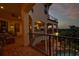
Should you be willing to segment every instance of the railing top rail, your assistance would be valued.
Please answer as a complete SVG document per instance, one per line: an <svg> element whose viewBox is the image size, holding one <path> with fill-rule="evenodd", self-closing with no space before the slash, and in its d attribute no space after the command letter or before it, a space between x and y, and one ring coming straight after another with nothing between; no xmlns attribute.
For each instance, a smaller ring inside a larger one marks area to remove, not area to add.
<svg viewBox="0 0 79 59"><path fill-rule="evenodd" d="M63 36L57 36L61 38L73 39L79 39L79 37L75 37Z"/></svg>
<svg viewBox="0 0 79 59"><path fill-rule="evenodd" d="M52 36L62 38L73 39L79 39L79 37L75 37L63 36L58 35L60 36L58 36L51 34L39 33L35 33L37 32L33 33L29 33L31 34L42 35L48 36Z"/></svg>
<svg viewBox="0 0 79 59"><path fill-rule="evenodd" d="M29 34L34 34L43 35L54 36L53 34L48 34L42 33L38 33L34 32L36 33L31 33Z"/></svg>

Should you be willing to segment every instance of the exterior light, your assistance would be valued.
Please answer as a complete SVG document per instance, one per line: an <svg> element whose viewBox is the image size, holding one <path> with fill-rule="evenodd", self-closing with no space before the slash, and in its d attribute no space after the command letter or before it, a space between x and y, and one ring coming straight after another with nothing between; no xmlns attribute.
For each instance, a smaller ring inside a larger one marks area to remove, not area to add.
<svg viewBox="0 0 79 59"><path fill-rule="evenodd" d="M4 7L2 6L0 6L1 9L4 9Z"/></svg>
<svg viewBox="0 0 79 59"><path fill-rule="evenodd" d="M72 49L75 50L77 52L79 52L78 50Z"/></svg>
<svg viewBox="0 0 79 59"><path fill-rule="evenodd" d="M54 34L57 36L60 34L57 32Z"/></svg>

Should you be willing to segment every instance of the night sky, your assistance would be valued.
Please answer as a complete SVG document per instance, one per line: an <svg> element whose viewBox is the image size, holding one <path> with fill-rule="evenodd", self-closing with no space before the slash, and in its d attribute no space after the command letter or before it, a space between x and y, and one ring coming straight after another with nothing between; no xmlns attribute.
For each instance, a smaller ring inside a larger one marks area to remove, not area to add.
<svg viewBox="0 0 79 59"><path fill-rule="evenodd" d="M58 4L54 3L55 4L52 4L49 10L49 14L53 16L58 19L59 24L58 22L59 28L69 28L69 26L74 25L79 27L79 4L75 3L76 4L72 3L74 4L62 3L56 3Z"/></svg>

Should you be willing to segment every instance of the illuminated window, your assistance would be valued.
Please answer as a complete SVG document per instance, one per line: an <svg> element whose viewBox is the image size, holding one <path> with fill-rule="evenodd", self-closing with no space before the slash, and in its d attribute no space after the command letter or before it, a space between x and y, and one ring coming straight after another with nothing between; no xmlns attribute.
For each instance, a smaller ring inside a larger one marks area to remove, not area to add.
<svg viewBox="0 0 79 59"><path fill-rule="evenodd" d="M53 25L50 23L48 23L47 26L47 33L50 34L54 31L52 31Z"/></svg>
<svg viewBox="0 0 79 59"><path fill-rule="evenodd" d="M52 25L50 25L49 24L48 29L52 28Z"/></svg>
<svg viewBox="0 0 79 59"><path fill-rule="evenodd" d="M36 20L34 27L35 27L35 31L44 31L44 22L43 22L39 20L37 22Z"/></svg>

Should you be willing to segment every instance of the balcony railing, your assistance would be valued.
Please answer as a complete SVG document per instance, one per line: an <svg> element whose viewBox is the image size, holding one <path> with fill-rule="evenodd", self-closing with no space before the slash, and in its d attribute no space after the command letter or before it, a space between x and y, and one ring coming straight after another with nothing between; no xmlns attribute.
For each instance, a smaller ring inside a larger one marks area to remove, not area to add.
<svg viewBox="0 0 79 59"><path fill-rule="evenodd" d="M35 33L30 33L30 38L29 36L30 40L30 45L39 51L46 55L53 56L75 56L79 55L79 44L78 41L79 43L79 38L70 37L62 36L57 36L49 34L45 34Z"/></svg>

